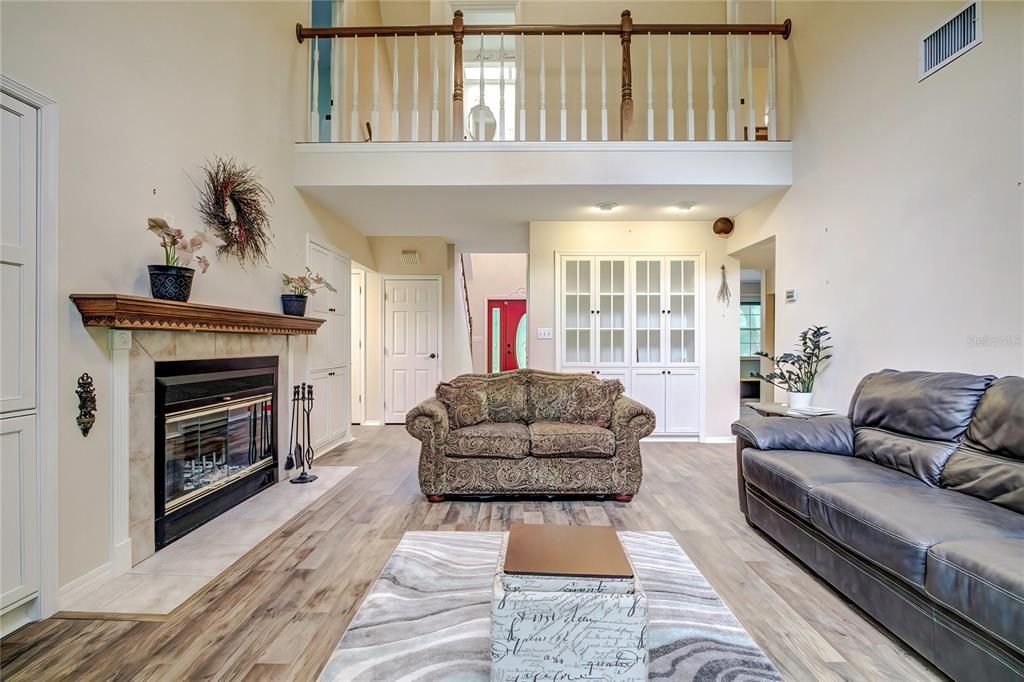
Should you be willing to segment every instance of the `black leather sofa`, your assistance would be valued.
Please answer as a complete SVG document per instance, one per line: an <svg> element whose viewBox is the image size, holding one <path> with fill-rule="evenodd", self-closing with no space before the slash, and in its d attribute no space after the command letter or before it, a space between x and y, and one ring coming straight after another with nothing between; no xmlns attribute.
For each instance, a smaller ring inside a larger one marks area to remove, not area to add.
<svg viewBox="0 0 1024 682"><path fill-rule="evenodd" d="M954 680L1024 680L1024 378L885 370L866 376L855 389L848 415L805 420L779 417L741 419L735 423L740 506L748 521Z"/></svg>

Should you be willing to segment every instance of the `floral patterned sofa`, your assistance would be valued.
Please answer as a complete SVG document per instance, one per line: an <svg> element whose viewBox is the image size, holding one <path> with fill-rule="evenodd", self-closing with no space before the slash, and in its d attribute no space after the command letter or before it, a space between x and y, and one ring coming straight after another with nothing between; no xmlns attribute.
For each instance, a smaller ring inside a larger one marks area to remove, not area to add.
<svg viewBox="0 0 1024 682"><path fill-rule="evenodd" d="M436 397L422 402L406 414L406 429L422 443L418 472L421 490L431 502L443 501L446 495L572 495L609 496L628 503L641 486L642 470L639 440L654 431L655 417L649 408L623 395L623 385L617 380L603 381L590 374L564 374L527 369L497 374L465 374L437 387Z"/></svg>

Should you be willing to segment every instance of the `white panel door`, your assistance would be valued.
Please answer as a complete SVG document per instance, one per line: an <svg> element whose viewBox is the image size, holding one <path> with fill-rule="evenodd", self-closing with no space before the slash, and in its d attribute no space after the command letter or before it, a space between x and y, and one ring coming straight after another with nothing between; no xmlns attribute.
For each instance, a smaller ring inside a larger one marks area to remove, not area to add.
<svg viewBox="0 0 1024 682"><path fill-rule="evenodd" d="M0 308L3 315L0 330L0 414L36 408L36 258L37 212L37 111L20 101L3 94L0 110L0 151L2 158L0 221Z"/></svg>
<svg viewBox="0 0 1024 682"><path fill-rule="evenodd" d="M350 260L333 253L330 256L330 274L325 274L326 279L336 288L337 292L322 290L320 295L325 296L329 303L327 313L330 327L326 366L332 368L346 366L350 363L350 342L351 326L349 321L351 274Z"/></svg>
<svg viewBox="0 0 1024 682"><path fill-rule="evenodd" d="M38 509L37 486L36 415L11 417L0 420L0 526L2 545L0 553L0 610L36 594L39 588L39 540L37 524Z"/></svg>
<svg viewBox="0 0 1024 682"><path fill-rule="evenodd" d="M323 319L326 321L311 338L309 344L310 354L309 365L311 369L317 370L326 368L331 366L329 361L334 322L328 310L332 307L332 297L330 292L322 289L320 292L309 296L308 313L311 317ZM310 242L307 258L309 268L315 273L319 273L330 281L332 254L322 247Z"/></svg>
<svg viewBox="0 0 1024 682"><path fill-rule="evenodd" d="M666 433L666 371L661 369L635 369L631 371L630 397L647 406L655 413L656 421L656 427L653 433Z"/></svg>
<svg viewBox="0 0 1024 682"><path fill-rule="evenodd" d="M438 338L440 307L440 284L437 280L385 279L385 423L404 423L406 413L417 404L433 395L437 384L439 375Z"/></svg>
<svg viewBox="0 0 1024 682"><path fill-rule="evenodd" d="M667 371L666 389L665 432L672 434L699 434L700 428L700 398L699 375L697 371L691 370L672 369Z"/></svg>
<svg viewBox="0 0 1024 682"><path fill-rule="evenodd" d="M332 416L334 409L332 402L333 393L330 387L330 378L327 371L312 372L309 378L309 383L313 388L314 405L310 417L310 441L314 448L330 440L332 436L331 427Z"/></svg>
<svg viewBox="0 0 1024 682"><path fill-rule="evenodd" d="M360 424L365 420L365 409L363 403L363 374L365 370L363 356L364 317L363 278L363 272L352 272L350 278L350 327L351 331L350 342L350 377L351 381L350 400L351 423Z"/></svg>

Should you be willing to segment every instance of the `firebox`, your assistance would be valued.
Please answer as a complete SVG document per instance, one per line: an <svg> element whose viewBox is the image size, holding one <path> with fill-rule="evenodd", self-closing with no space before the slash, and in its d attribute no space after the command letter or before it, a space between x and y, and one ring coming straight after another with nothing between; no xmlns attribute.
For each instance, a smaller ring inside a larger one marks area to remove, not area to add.
<svg viewBox="0 0 1024 682"><path fill-rule="evenodd" d="M275 415L278 358L274 356L208 360L155 362L155 546L160 549L277 481L277 431Z"/></svg>

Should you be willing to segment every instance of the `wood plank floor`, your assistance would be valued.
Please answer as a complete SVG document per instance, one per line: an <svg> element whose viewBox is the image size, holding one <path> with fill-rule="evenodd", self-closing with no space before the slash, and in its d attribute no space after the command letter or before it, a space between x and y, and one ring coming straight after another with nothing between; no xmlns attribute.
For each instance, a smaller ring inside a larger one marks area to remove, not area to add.
<svg viewBox="0 0 1024 682"><path fill-rule="evenodd" d="M500 530L515 522L611 525L622 530L669 530L782 673L791 680L941 680L936 671L882 631L748 527L737 509L732 445L644 444L645 481L632 504L592 501L425 502L416 480L417 443L399 426L356 429L356 441L319 459L318 465L356 465L359 469L215 579L211 588L193 598L163 622L51 619L27 626L0 642L0 672L5 680L181 680L185 679L314 680L391 551L406 530Z"/></svg>

